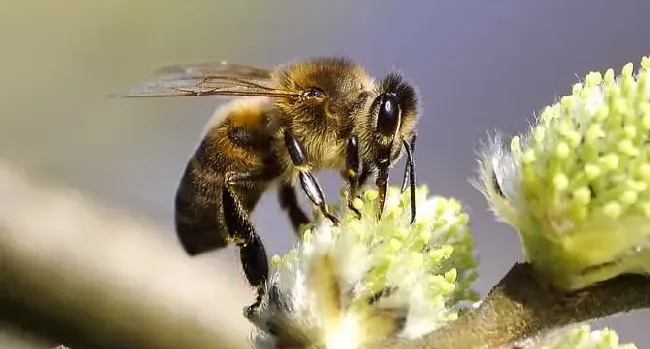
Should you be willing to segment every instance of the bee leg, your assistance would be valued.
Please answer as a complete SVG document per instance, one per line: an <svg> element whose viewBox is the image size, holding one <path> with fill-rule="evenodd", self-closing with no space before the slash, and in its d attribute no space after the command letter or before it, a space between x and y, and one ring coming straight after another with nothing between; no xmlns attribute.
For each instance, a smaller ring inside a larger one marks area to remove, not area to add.
<svg viewBox="0 0 650 349"><path fill-rule="evenodd" d="M358 181L358 186L360 187L364 185L367 181L370 175L371 175L371 171L366 167L363 167L360 175Z"/></svg>
<svg viewBox="0 0 650 349"><path fill-rule="evenodd" d="M300 226L304 224L308 224L310 220L299 205L296 192L294 187L287 183L282 183L278 193L278 197L281 208L287 212L295 233L300 239Z"/></svg>
<svg viewBox="0 0 650 349"><path fill-rule="evenodd" d="M224 187L222 193L222 197L224 210L224 220L231 238L239 248L240 252L240 259L246 277L249 284L256 289L256 301L251 305L245 308L244 315L248 318L254 316L261 303L269 273L269 269L267 255L262 241L252 221L233 191L231 187L239 182L251 180L256 175L253 173L239 173L227 175L227 182Z"/></svg>
<svg viewBox="0 0 650 349"><path fill-rule="evenodd" d="M388 170L387 166L383 166L378 168L377 177L375 183L378 189L377 206L377 211L376 220L379 222L382 216L387 192L388 176Z"/></svg>
<svg viewBox="0 0 650 349"><path fill-rule="evenodd" d="M319 207L322 214L331 221L334 225L338 225L340 222L338 218L329 212L322 189L320 185L312 173L306 156L304 147L298 139L289 129L285 129L284 133L285 143L294 166L300 171L299 176L301 185L303 190L312 202Z"/></svg>
<svg viewBox="0 0 650 349"><path fill-rule="evenodd" d="M359 180L360 164L358 142L358 138L356 135L352 135L348 141L346 151L346 168L343 174L347 185L347 207L356 214L358 219L361 219L361 212L353 206L354 200L357 196L357 192L359 185Z"/></svg>
<svg viewBox="0 0 650 349"><path fill-rule="evenodd" d="M413 153L415 149L415 143L417 135L414 135L408 143L404 140L402 142L406 152L407 152L407 160L403 178L401 190L402 194L407 188L407 184L409 181L412 167L413 159Z"/></svg>
<svg viewBox="0 0 650 349"><path fill-rule="evenodd" d="M416 134L411 137L410 142L406 140L402 140L403 146L405 150L407 155L407 159L402 185L401 191L402 193L406 190L407 186L407 181L409 182L411 191L410 195L411 207L411 224L415 223L416 210L415 197L416 179L416 175L414 163L414 153L417 135Z"/></svg>

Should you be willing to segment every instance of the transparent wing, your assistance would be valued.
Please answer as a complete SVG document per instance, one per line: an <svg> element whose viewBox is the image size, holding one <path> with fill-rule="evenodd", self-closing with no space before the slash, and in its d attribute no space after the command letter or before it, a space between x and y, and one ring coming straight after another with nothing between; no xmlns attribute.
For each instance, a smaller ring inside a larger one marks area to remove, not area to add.
<svg viewBox="0 0 650 349"><path fill-rule="evenodd" d="M277 88L275 82L272 78L272 70L237 64L207 62L194 64L178 64L161 67L157 71L159 77L151 81L137 85L123 93L115 95L119 97L160 97L183 96L235 96L300 97L297 92Z"/></svg>
<svg viewBox="0 0 650 349"><path fill-rule="evenodd" d="M246 65L230 63L224 61L219 62L205 62L185 64L174 64L161 67L155 71L158 74L182 74L190 76L227 76L245 79L268 80L272 79L272 70L270 69Z"/></svg>

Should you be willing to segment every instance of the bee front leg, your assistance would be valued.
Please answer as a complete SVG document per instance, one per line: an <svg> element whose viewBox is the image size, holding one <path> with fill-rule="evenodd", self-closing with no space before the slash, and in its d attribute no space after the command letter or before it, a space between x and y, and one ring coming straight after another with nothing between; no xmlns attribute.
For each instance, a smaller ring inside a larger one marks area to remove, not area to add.
<svg viewBox="0 0 650 349"><path fill-rule="evenodd" d="M338 218L329 212L322 189L316 178L314 176L311 170L305 154L305 149L300 141L289 129L285 129L284 132L285 144L287 148L293 164L299 171L300 182L303 190L312 202L313 203L318 206L322 214L331 221L334 225L338 225L340 222Z"/></svg>
<svg viewBox="0 0 650 349"><path fill-rule="evenodd" d="M222 197L224 210L224 220L231 238L239 248L240 252L240 259L246 277L249 284L256 289L256 302L245 308L244 315L249 318L255 314L261 303L269 273L268 258L263 243L256 229L247 212L233 191L233 186L240 183L253 180L257 177L257 173L248 172L246 173L229 173L226 177L226 181L222 193Z"/></svg>
<svg viewBox="0 0 650 349"><path fill-rule="evenodd" d="M297 197L295 188L290 184L285 183L280 186L278 197L281 208L287 212L295 233L301 239L300 230L300 226L309 223L309 219L300 206Z"/></svg>
<svg viewBox="0 0 650 349"><path fill-rule="evenodd" d="M358 188L360 185L360 164L358 142L358 138L356 135L352 135L348 141L346 151L346 168L343 174L347 185L347 207L355 213L358 219L361 219L361 213L353 204L356 197Z"/></svg>
<svg viewBox="0 0 650 349"><path fill-rule="evenodd" d="M402 193L406 190L407 186L407 180L410 185L411 217L411 224L415 223L416 211L415 195L416 181L416 175L414 161L414 155L416 140L417 135L413 135L410 141L403 140L402 143L407 155L407 159L403 179L401 191Z"/></svg>
<svg viewBox="0 0 650 349"><path fill-rule="evenodd" d="M414 135L409 142L403 140L402 143L407 154L407 159L404 173L403 178L401 190L402 194L407 188L407 184L410 180L411 173L414 172L413 167L413 153L415 150L415 144L417 135Z"/></svg>

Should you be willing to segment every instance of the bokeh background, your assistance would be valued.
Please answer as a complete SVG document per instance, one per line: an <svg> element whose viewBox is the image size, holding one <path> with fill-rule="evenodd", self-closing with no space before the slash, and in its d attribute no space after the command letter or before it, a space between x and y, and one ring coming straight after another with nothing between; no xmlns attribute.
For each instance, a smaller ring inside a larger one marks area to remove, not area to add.
<svg viewBox="0 0 650 349"><path fill-rule="evenodd" d="M516 235L507 226L494 222L483 198L467 181L476 174L476 149L492 128L509 135L525 131L537 111L560 95L570 92L570 86L590 70L618 69L627 62L638 63L643 55L650 54L650 2L639 0L619 2L601 0L563 1L378 1L364 0L296 1L290 0L256 1L195 0L181 1L137 0L85 1L22 0L0 2L0 156L38 175L84 191L108 203L142 215L163 226L164 238L175 244L172 226L172 198L181 172L208 118L223 100L208 98L123 100L106 97L150 77L153 68L170 63L207 60L221 60L266 66L315 55L345 55L364 64L370 72L379 76L395 66L419 85L424 105L417 152L419 181L428 184L432 192L461 199L471 215L481 266L477 289L484 294L521 255ZM290 249L294 239L286 217L280 212L274 191L266 194L254 216L271 254ZM601 326L615 326L624 341L633 341L643 348L650 340L647 328L650 313L641 312L599 322ZM240 273L235 249L200 257L237 277L227 286L249 292ZM320 174L329 199L336 198L341 182L335 173ZM0 337L2 349L26 345L19 336L5 331ZM400 182L400 175L393 174L393 183Z"/></svg>

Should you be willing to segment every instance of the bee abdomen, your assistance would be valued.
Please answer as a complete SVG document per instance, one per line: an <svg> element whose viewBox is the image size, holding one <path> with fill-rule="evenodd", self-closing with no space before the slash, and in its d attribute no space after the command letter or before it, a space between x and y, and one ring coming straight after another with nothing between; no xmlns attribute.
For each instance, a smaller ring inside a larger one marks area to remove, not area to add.
<svg viewBox="0 0 650 349"><path fill-rule="evenodd" d="M207 198L205 194L200 192L198 186L201 181L197 176L194 161L189 161L176 193L175 202L175 228L181 244L188 255L197 255L226 247L228 243L228 233L221 217L221 205L217 198L221 195L211 195ZM203 183L203 185L215 185L214 192L222 190L216 183Z"/></svg>

